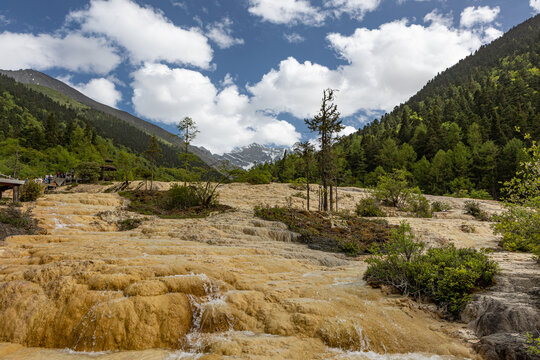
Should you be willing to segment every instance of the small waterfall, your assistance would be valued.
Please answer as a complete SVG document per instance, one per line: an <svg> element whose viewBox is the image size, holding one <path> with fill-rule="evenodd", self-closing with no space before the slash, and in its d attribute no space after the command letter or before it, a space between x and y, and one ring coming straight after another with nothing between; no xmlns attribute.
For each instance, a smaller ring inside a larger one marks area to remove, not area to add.
<svg viewBox="0 0 540 360"><path fill-rule="evenodd" d="M192 310L193 315L192 326L188 334L186 334L183 340L183 350L193 355L200 354L203 350L209 337L217 333L225 333L233 330L234 323L234 319L230 313L225 308L227 305L225 301L225 296L222 292L220 283L210 279L205 273L201 274L191 274L187 276L197 276L203 283L205 296L188 295Z"/></svg>

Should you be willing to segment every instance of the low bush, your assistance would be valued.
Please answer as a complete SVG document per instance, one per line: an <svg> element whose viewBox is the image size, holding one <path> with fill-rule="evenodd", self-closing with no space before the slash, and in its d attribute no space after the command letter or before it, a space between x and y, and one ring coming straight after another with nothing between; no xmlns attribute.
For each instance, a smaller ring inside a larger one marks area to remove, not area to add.
<svg viewBox="0 0 540 360"><path fill-rule="evenodd" d="M411 191L408 184L407 177L407 172L401 170L395 171L397 172L381 175L373 194L376 199L386 205L394 207L398 207L404 205L407 199L409 198Z"/></svg>
<svg viewBox="0 0 540 360"><path fill-rule="evenodd" d="M128 191L121 191L117 194L130 200L127 210L139 213L145 215L156 215L163 218L199 218L208 216L211 212L224 212L232 209L228 206L219 204L211 201L208 206L204 205L202 200L206 195L206 199L216 200L216 193L209 195L203 191L199 194L197 188L190 186L186 187L182 186L174 186L168 191L148 191L144 190Z"/></svg>
<svg viewBox="0 0 540 360"><path fill-rule="evenodd" d="M428 218L432 218L432 212L431 207L429 202L425 196L421 194L419 189L413 189L416 190L412 192L409 196L406 201L405 209L417 217Z"/></svg>
<svg viewBox="0 0 540 360"><path fill-rule="evenodd" d="M130 218L126 219L117 221L118 230L121 231L127 231L132 230L140 226L143 221L143 219L139 218Z"/></svg>
<svg viewBox="0 0 540 360"><path fill-rule="evenodd" d="M530 333L526 334L527 338L527 342L528 348L527 350L529 354L534 355L540 355L540 330L536 330L536 336Z"/></svg>
<svg viewBox="0 0 540 360"><path fill-rule="evenodd" d="M291 189L304 191L307 189L306 180L305 178L301 177L299 178L298 178L292 182L289 185Z"/></svg>
<svg viewBox="0 0 540 360"><path fill-rule="evenodd" d="M42 230L38 226L38 221L31 216L31 210L22 211L19 207L14 204L12 204L6 208L0 209L0 240L2 240L8 236L22 234L34 234Z"/></svg>
<svg viewBox="0 0 540 360"><path fill-rule="evenodd" d="M356 207L356 215L363 217L385 217L386 213L381 208L378 203L376 199L372 197L368 197L360 200Z"/></svg>
<svg viewBox="0 0 540 360"><path fill-rule="evenodd" d="M476 201L475 201L470 200L465 202L464 207L465 213L471 215L478 220L483 221L489 221L490 219L489 215L482 209L480 203Z"/></svg>
<svg viewBox="0 0 540 360"><path fill-rule="evenodd" d="M259 169L250 169L244 176L244 181L252 185L269 184L271 180L271 174L267 171L266 171Z"/></svg>
<svg viewBox="0 0 540 360"><path fill-rule="evenodd" d="M22 202L36 201L43 193L43 189L41 185L33 181L28 181L20 187L20 193L19 200Z"/></svg>
<svg viewBox="0 0 540 360"><path fill-rule="evenodd" d="M201 205L201 201L200 201L194 188L190 186L182 186L175 183L168 191L168 197L166 206L170 209L179 209L181 210Z"/></svg>
<svg viewBox="0 0 540 360"><path fill-rule="evenodd" d="M540 257L540 213L535 209L515 204L506 204L506 211L493 217L496 222L493 226L495 234L502 234L501 246L507 250L512 251L520 251L533 252Z"/></svg>
<svg viewBox="0 0 540 360"><path fill-rule="evenodd" d="M491 195L485 190L484 189L476 190L474 189L470 191L469 197L475 199L489 200L493 199Z"/></svg>
<svg viewBox="0 0 540 360"><path fill-rule="evenodd" d="M430 248L424 255L423 250L425 245L415 239L410 227L407 223L402 223L399 228L393 231L390 241L373 249L374 256L367 260L369 265L363 278L372 286L388 285L393 287L403 294L409 295L418 300L429 299L451 315L456 317L470 298L470 294L475 290L492 285L498 270L496 263L492 261L483 253L474 249L458 249L451 245L440 248Z"/></svg>
<svg viewBox="0 0 540 360"><path fill-rule="evenodd" d="M451 205L446 202L440 201L435 201L431 204L432 212L443 212L451 210Z"/></svg>

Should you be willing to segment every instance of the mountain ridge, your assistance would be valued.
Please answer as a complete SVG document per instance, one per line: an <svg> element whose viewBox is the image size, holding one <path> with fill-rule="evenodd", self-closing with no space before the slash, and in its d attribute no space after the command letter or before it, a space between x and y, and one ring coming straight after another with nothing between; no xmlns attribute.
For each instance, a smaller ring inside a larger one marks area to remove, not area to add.
<svg viewBox="0 0 540 360"><path fill-rule="evenodd" d="M177 136L158 126L135 116L125 111L120 110L98 102L83 94L79 91L61 81L39 71L31 69L19 70L0 70L0 74L7 76L22 84L43 86L58 92L78 102L91 108L113 116L151 135L155 135L166 143L181 149L183 148L183 142ZM211 166L215 166L216 162L211 153L206 149L190 145L189 150L207 164Z"/></svg>

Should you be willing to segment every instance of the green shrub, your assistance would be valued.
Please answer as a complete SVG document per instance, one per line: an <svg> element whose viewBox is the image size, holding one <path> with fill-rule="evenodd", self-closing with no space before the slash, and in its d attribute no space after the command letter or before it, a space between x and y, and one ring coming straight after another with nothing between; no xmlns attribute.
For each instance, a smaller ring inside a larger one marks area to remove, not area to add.
<svg viewBox="0 0 540 360"><path fill-rule="evenodd" d="M477 190L474 189L470 191L469 197L474 199L491 200L492 198L492 197L487 191L483 189Z"/></svg>
<svg viewBox="0 0 540 360"><path fill-rule="evenodd" d="M21 202L36 201L42 194L43 193L43 189L41 185L33 181L28 181L20 187L20 194L19 199Z"/></svg>
<svg viewBox="0 0 540 360"><path fill-rule="evenodd" d="M451 209L451 205L449 203L441 201L435 201L431 204L432 210L432 212L441 212L448 211Z"/></svg>
<svg viewBox="0 0 540 360"><path fill-rule="evenodd" d="M386 205L396 207L404 205L404 204L411 194L411 190L408 185L407 176L407 171L399 170L392 173L380 176L377 186L374 191L375 198Z"/></svg>
<svg viewBox="0 0 540 360"><path fill-rule="evenodd" d="M464 207L465 213L471 215L478 220L483 221L489 221L490 219L489 215L482 209L481 208L480 203L476 201L470 201L470 200L465 202Z"/></svg>
<svg viewBox="0 0 540 360"><path fill-rule="evenodd" d="M20 234L33 234L43 230L38 227L38 221L31 216L31 210L29 209L23 212L16 204L12 204L6 208L0 209L0 241L8 236Z"/></svg>
<svg viewBox="0 0 540 360"><path fill-rule="evenodd" d="M430 204L426 197L420 193L420 191L417 187L409 196L406 201L406 210L413 214L413 215L417 217L428 218L432 218L432 213Z"/></svg>
<svg viewBox="0 0 540 360"><path fill-rule="evenodd" d="M501 245L507 250L512 251L526 251L533 252L540 256L540 213L534 209L514 204L506 204L507 211L498 215L493 215L496 222L493 227L494 233L502 235Z"/></svg>
<svg viewBox="0 0 540 360"><path fill-rule="evenodd" d="M269 184L271 180L271 174L267 171L262 170L258 169L252 169L246 173L245 176L244 180L250 184L253 185L265 184Z"/></svg>
<svg viewBox="0 0 540 360"><path fill-rule="evenodd" d="M483 253L474 249L458 249L451 245L440 248L432 248L422 255L424 244L415 240L413 233L407 223L402 223L398 229L393 231L391 238L389 242L373 250L375 255L366 261L369 265L364 277L372 286L389 285L399 290L402 294L409 295L417 299L430 299L453 316L457 316L469 299L473 290L486 287L491 285L498 270L496 263L492 261Z"/></svg>
<svg viewBox="0 0 540 360"><path fill-rule="evenodd" d="M386 213L381 209L375 198L370 197L366 198L362 198L356 206L356 215L363 217L385 217Z"/></svg>
<svg viewBox="0 0 540 360"><path fill-rule="evenodd" d="M138 218L130 218L126 219L117 221L118 230L121 231L127 231L132 230L140 226L143 220L144 219Z"/></svg>
<svg viewBox="0 0 540 360"><path fill-rule="evenodd" d="M502 246L508 250L517 251L530 251L536 253L540 262L540 146L534 141L532 141L532 146L524 151L528 154L528 160L520 164L520 168L516 173L515 177L504 184L503 193L506 194L505 212L499 215L494 216L494 220L499 221L494 226L495 233L502 234ZM531 137L527 135L526 138Z"/></svg>
<svg viewBox="0 0 540 360"><path fill-rule="evenodd" d="M298 178L292 182L291 182L289 186L293 189L296 190L301 190L305 191L307 189L306 180L305 178L301 177L299 178Z"/></svg>
<svg viewBox="0 0 540 360"><path fill-rule="evenodd" d="M528 348L527 350L529 354L534 355L540 355L540 331L536 331L536 336L530 333L527 333L527 340Z"/></svg>
<svg viewBox="0 0 540 360"><path fill-rule="evenodd" d="M201 205L202 204L194 188L190 186L183 186L175 184L168 190L168 195L167 208L172 209L185 209Z"/></svg>

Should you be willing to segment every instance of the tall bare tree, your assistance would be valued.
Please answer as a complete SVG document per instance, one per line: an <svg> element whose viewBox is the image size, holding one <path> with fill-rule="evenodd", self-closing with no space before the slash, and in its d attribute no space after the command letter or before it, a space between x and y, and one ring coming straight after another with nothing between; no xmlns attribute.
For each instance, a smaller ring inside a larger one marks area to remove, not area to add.
<svg viewBox="0 0 540 360"><path fill-rule="evenodd" d="M313 158L314 150L315 152L314 146L307 141L301 142L296 143L294 149L301 157L303 161L307 190L307 210L310 211L310 175Z"/></svg>
<svg viewBox="0 0 540 360"><path fill-rule="evenodd" d="M310 130L318 132L319 136L318 140L321 147L319 154L319 160L320 172L323 190L323 210L327 212L329 207L328 198L328 188L331 183L333 166L332 165L332 146L336 139L336 135L344 128L339 118L340 114L337 109L337 105L334 102L335 98L333 89L324 89L321 106L318 114L311 119L305 119L306 124Z"/></svg>
<svg viewBox="0 0 540 360"><path fill-rule="evenodd" d="M151 163L151 183L150 190L154 189L153 188L153 184L154 176L156 161L163 156L161 147L160 147L156 136L152 135L150 142L147 149L146 149L144 153Z"/></svg>

